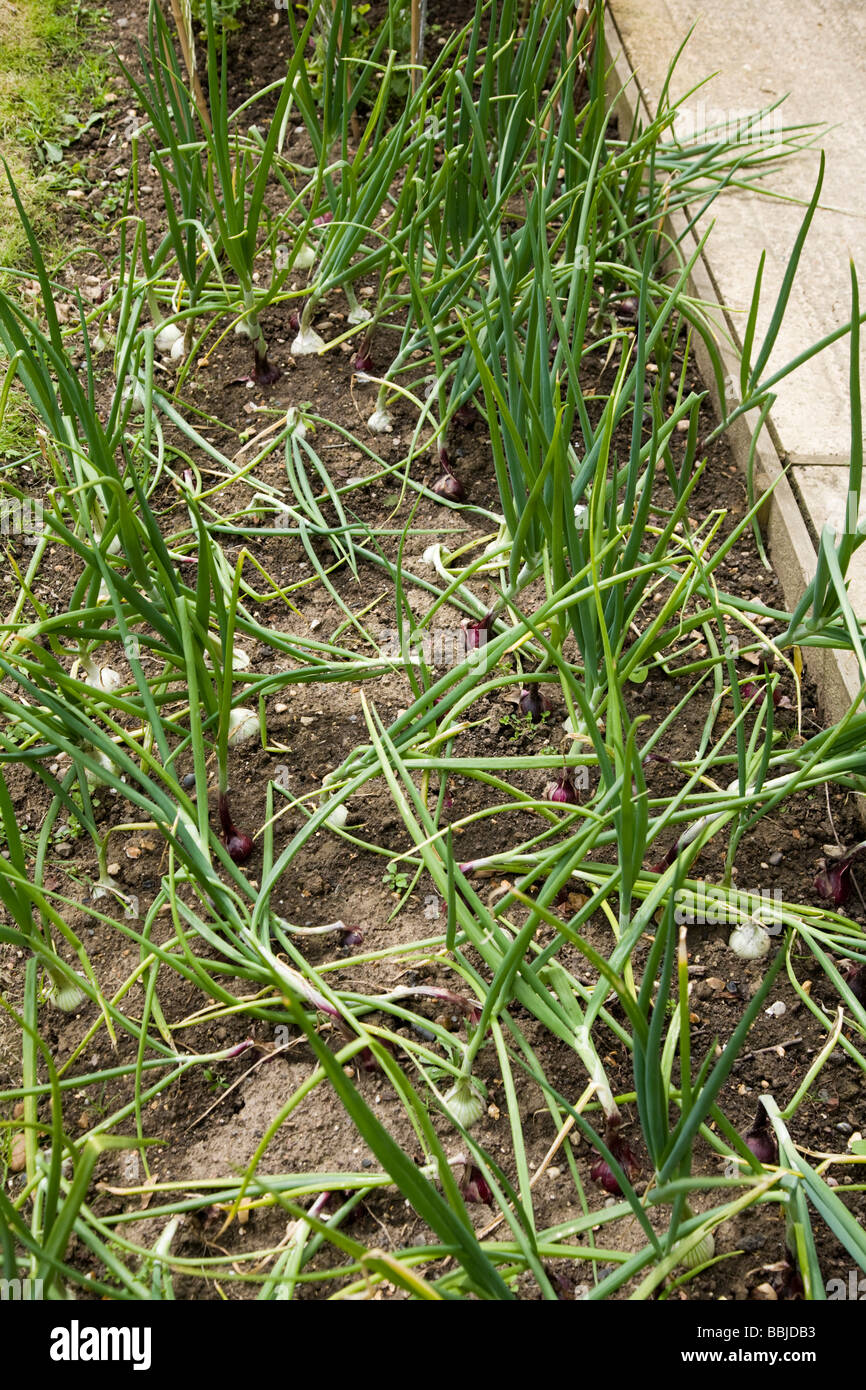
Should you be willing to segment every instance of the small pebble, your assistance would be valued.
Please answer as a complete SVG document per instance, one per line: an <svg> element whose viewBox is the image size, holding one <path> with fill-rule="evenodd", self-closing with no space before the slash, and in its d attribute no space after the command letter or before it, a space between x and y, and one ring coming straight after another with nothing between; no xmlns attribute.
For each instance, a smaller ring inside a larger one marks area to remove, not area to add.
<svg viewBox="0 0 866 1390"><path fill-rule="evenodd" d="M781 851L776 851L769 856L769 865L774 867L781 863L784 857Z"/></svg>
<svg viewBox="0 0 866 1390"><path fill-rule="evenodd" d="M196 776L194 772L185 774L182 780L182 786L186 789L194 788L196 784Z"/></svg>

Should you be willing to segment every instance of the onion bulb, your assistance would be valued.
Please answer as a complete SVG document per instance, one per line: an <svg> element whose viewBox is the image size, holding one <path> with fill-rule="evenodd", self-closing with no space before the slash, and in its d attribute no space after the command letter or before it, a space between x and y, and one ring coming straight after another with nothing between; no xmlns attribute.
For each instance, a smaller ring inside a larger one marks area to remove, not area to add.
<svg viewBox="0 0 866 1390"><path fill-rule="evenodd" d="M67 970L52 962L47 968L51 983L46 996L57 1008L66 1013L74 1012L83 1002L88 997L78 982L83 977L76 972Z"/></svg>
<svg viewBox="0 0 866 1390"><path fill-rule="evenodd" d="M301 412L297 407L290 407L287 412L285 422L288 433L301 440L305 439L308 434L308 428Z"/></svg>
<svg viewBox="0 0 866 1390"><path fill-rule="evenodd" d="M851 991L860 1004L866 1007L866 966L857 967L852 964L846 975L846 980Z"/></svg>
<svg viewBox="0 0 866 1390"><path fill-rule="evenodd" d="M473 1162L467 1162L464 1167L463 1175L460 1181L459 1188L464 1201L472 1203L480 1203L485 1204L495 1209L492 1191L480 1169Z"/></svg>
<svg viewBox="0 0 866 1390"><path fill-rule="evenodd" d="M314 265L317 259L316 254L312 247L306 242L301 242L300 244L296 243L295 255L293 264L295 269L308 269ZM288 254L286 251L286 265L288 261ZM278 269L286 268L278 265Z"/></svg>
<svg viewBox="0 0 866 1390"><path fill-rule="evenodd" d="M731 934L728 944L730 949L740 958L746 960L756 960L764 958L770 952L771 942L769 934L761 924L751 918L738 925Z"/></svg>
<svg viewBox="0 0 866 1390"><path fill-rule="evenodd" d="M437 495L448 501L461 502L465 497L464 489L459 479L449 471L444 473L432 486L432 491Z"/></svg>
<svg viewBox="0 0 866 1390"><path fill-rule="evenodd" d="M125 405L131 398L133 410L144 412L146 405L146 397L144 388L141 382L134 378L128 378L123 388L121 398L122 404Z"/></svg>
<svg viewBox="0 0 866 1390"><path fill-rule="evenodd" d="M368 329L362 338L352 362L353 371L358 374L365 375L373 366L372 352L373 346L373 329Z"/></svg>
<svg viewBox="0 0 866 1390"><path fill-rule="evenodd" d="M851 886L850 857L829 862L824 859L819 860L819 871L814 880L815 891L821 897L832 901L835 906L841 906L850 895Z"/></svg>
<svg viewBox="0 0 866 1390"><path fill-rule="evenodd" d="M250 665L250 654L244 649L235 645L232 654L232 669L234 673L248 669ZM213 669L213 660L210 652L206 650L204 656L204 664L209 669Z"/></svg>
<svg viewBox="0 0 866 1390"><path fill-rule="evenodd" d="M574 781L572 771L566 767L556 780L549 783L544 787L543 799L556 803L575 805L580 803L580 793Z"/></svg>
<svg viewBox="0 0 866 1390"><path fill-rule="evenodd" d="M229 718L228 743L232 746L237 746L255 738L259 732L259 722L258 715L253 710L243 707L232 708Z"/></svg>
<svg viewBox="0 0 866 1390"><path fill-rule="evenodd" d="M608 1125L606 1129L605 1141L612 1155L620 1165L629 1181L634 1182L641 1174L641 1163L627 1143L616 1131L615 1127ZM622 1190L613 1169L603 1157L599 1157L591 1169L590 1174L592 1180L600 1184L605 1191L613 1195L620 1195Z"/></svg>
<svg viewBox="0 0 866 1390"><path fill-rule="evenodd" d="M289 350L294 356L303 355L314 355L325 349L326 344L324 340L314 329L301 327Z"/></svg>
<svg viewBox="0 0 866 1390"><path fill-rule="evenodd" d="M711 1260L715 1252L715 1241L712 1233L707 1233L702 1240L683 1256L680 1263L684 1269L691 1270L695 1269Z"/></svg>
<svg viewBox="0 0 866 1390"><path fill-rule="evenodd" d="M778 1144L769 1124L769 1118L767 1112L763 1106L759 1106L756 1116L750 1129L744 1137L747 1146L762 1165L776 1164L778 1160Z"/></svg>
<svg viewBox="0 0 866 1390"><path fill-rule="evenodd" d="M460 625L464 633L464 644L467 651L476 650L484 647L488 641L491 626L495 617L495 610L489 610L481 619L473 620L466 618L462 619Z"/></svg>
<svg viewBox="0 0 866 1390"><path fill-rule="evenodd" d="M91 898L95 901L99 901L111 895L118 897L123 897L120 885L116 879L106 871L100 874L99 880L91 886Z"/></svg>
<svg viewBox="0 0 866 1390"><path fill-rule="evenodd" d="M250 836L238 830L232 821L226 793L220 793L218 804L220 822L224 835L227 852L234 863L243 863L249 858L253 850L253 842Z"/></svg>
<svg viewBox="0 0 866 1390"><path fill-rule="evenodd" d="M157 333L155 339L155 345L160 352L173 355L176 344L183 341L184 333L176 324L164 324Z"/></svg>
<svg viewBox="0 0 866 1390"><path fill-rule="evenodd" d="M464 1129L471 1128L480 1119L483 1109L483 1098L470 1077L460 1077L444 1098L445 1105L452 1118Z"/></svg>
<svg viewBox="0 0 866 1390"><path fill-rule="evenodd" d="M367 425L369 429L375 433L390 433L393 429L392 417L388 411L382 408L377 407L367 420Z"/></svg>
<svg viewBox="0 0 866 1390"><path fill-rule="evenodd" d="M88 751L101 768L114 776L118 775L119 769L109 756L101 750L91 746ZM86 767L85 772L85 778L87 786L92 789L101 781L99 774Z"/></svg>
<svg viewBox="0 0 866 1390"><path fill-rule="evenodd" d="M532 723L541 721L548 707L537 683L533 683L528 686L524 686L521 690L519 698L519 709L521 714L528 717Z"/></svg>
<svg viewBox="0 0 866 1390"><path fill-rule="evenodd" d="M85 682L94 689L110 692L117 691L124 683L123 679L115 669L107 665L99 667L88 660L83 660L82 665L85 672Z"/></svg>

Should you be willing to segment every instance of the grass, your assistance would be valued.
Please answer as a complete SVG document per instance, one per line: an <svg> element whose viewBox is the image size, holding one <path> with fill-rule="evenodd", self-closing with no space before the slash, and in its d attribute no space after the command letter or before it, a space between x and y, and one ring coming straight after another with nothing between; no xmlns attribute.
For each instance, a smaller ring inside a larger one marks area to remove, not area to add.
<svg viewBox="0 0 866 1390"><path fill-rule="evenodd" d="M0 137L32 144L37 139L60 135L70 118L80 116L87 103L103 88L108 64L105 55L93 51L94 34L103 32L108 15L98 7L64 3L60 0L25 0L13 7L8 0L1 0L0 19Z"/></svg>
<svg viewBox="0 0 866 1390"><path fill-rule="evenodd" d="M58 191L73 174L68 151L105 92L110 70L109 58L93 40L106 36L106 12L97 7L55 0L0 0L0 155L8 165L28 215L37 227L49 261L58 238L53 212ZM35 443L32 414L16 389L0 427L0 459L13 459ZM0 189L0 267L17 268L28 261L27 241L4 180ZM8 284L8 276L1 277L0 283Z"/></svg>
<svg viewBox="0 0 866 1390"><path fill-rule="evenodd" d="M29 214L35 218L48 245L52 234L49 207L57 175L64 161L66 149L105 90L109 69L108 57L93 44L94 33L104 34L104 11L78 3L66 4L61 0L18 0L14 7L6 0L0 0L0 151L10 167ZM0 265L16 265L27 246L7 192L0 193Z"/></svg>

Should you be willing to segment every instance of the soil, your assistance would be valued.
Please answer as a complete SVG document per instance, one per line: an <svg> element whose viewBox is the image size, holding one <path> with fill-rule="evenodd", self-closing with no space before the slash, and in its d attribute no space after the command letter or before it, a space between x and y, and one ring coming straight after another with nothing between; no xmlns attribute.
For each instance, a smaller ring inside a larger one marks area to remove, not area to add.
<svg viewBox="0 0 866 1390"><path fill-rule="evenodd" d="M261 1145L260 1173L317 1173L378 1169L332 1091L321 1084L270 1134L277 1113L316 1064L306 1039L264 1018L228 1016L209 1021L206 996L177 973L159 975L159 1003L180 1052L213 1052L252 1039L254 1047L211 1068L194 1067L142 1108L141 1129L158 1147L101 1156L90 1205L105 1222L124 1212L132 1240L152 1246L165 1224L147 1216L153 1190L173 1182L183 1194L243 1171ZM355 960L334 935L301 939L304 953L335 987L373 994L406 982L461 989L442 951L417 945L444 930L443 906L423 877L406 896L390 879L382 853L408 850L408 837L385 786L351 802L353 844L323 828L307 845L278 886L274 909L299 927L342 921L364 931L358 956L388 948L396 952L378 961ZM238 382L249 370L249 348L232 335L212 344L183 384L182 397L207 422L207 438L229 456L291 406L310 402L319 421L337 421L363 437L375 390L352 379L349 350L293 360L289 353L291 303L268 310L266 328L281 380L264 390ZM264 825L267 779L280 777L293 797L311 796L352 747L366 742L362 693L388 724L411 700L408 685L399 673L356 685L285 686L267 697L268 751L251 744L232 755L232 816L251 831ZM851 845L863 835L856 798L835 787L794 795L742 841L736 860L738 882L802 904L819 902L813 885L824 843ZM761 1011L718 1104L741 1131L748 1130L763 1092L786 1105L827 1037L782 972L770 997L785 1013ZM223 1231L223 1215L213 1203L184 1214L172 1253L189 1261L189 1272L175 1277L175 1294L182 1299L250 1299L258 1287L231 1277L257 1268L248 1252L275 1247L286 1233L287 1215L277 1207L259 1206ZM76 284L96 300L113 256L117 237L110 220L112 183L128 164L135 111L121 83L111 117L83 137L76 152L96 193L91 205L70 204L69 238L91 250L72 261ZM765 1298L768 1283L783 1298L784 1221L776 1205L750 1208L717 1232L717 1263L669 1296L694 1300ZM557 1131L542 1091L517 1069L515 1076L539 1230L576 1217L582 1211L566 1158L569 1146L590 1202L600 1210L612 1202L589 1177L595 1154L572 1135L551 1155ZM694 1049L704 1052L729 1038L763 971L730 952L724 925L689 928ZM128 987L140 949L95 918L89 888L97 872L91 846L72 835L46 866L46 884L76 903L68 922L84 943L107 998ZM345 614L318 583L299 544L268 535L254 540L255 555L296 604L261 603L253 611L286 633L331 635ZM808 1153L844 1153L850 1134L864 1129L862 1073L838 1048L792 1122L792 1137ZM111 1042L92 1004L70 1017L46 1005L40 1012L40 1032L58 1067L76 1075L130 1062L138 1044L128 1033ZM517 680L496 699L483 699L470 712L474 725L455 751L462 757L541 751L566 712L555 707L541 729L514 720ZM251 93L281 72L289 48L285 16L260 0L231 39L237 93ZM384 1188L359 1202L342 1226L356 1242L387 1250L426 1242L431 1234L395 1188ZM118 831L109 856L123 892L139 899L139 926L159 886L166 860L155 832ZM694 522L722 510L725 534L746 511L745 483L722 441L713 445L689 513ZM481 417L453 432L453 463L474 506L496 510L497 491ZM84 1135L135 1099L131 1080L122 1077L64 1092L65 1132ZM510 1130L495 1055L489 1046L480 1054L478 1074L487 1087L487 1110L473 1135L516 1183ZM747 534L718 574L721 588L781 606L780 588ZM549 1076L573 1102L586 1084L576 1056L517 1006L512 1011ZM371 527L403 527L413 502L396 473L351 493L353 513ZM406 549L406 569L416 567L435 530L467 538L485 531L477 514L444 510L422 499ZM422 1158L403 1107L382 1073L354 1068L355 1083L408 1154ZM332 426L320 422L314 442L337 486L373 471L370 461ZM656 727L687 689L687 682L657 672L632 690L629 713ZM45 815L47 797L25 772L10 767L7 776L22 834L35 835ZM344 565L330 577L340 598L355 611L383 592L382 571L362 563L357 581ZM134 63L134 40L144 36L144 0L109 0L119 56ZM475 822L459 838L461 860L497 853L503 843L499 817ZM561 1298L577 1298L593 1285L592 1263L576 1256L550 1265ZM7 1016L0 1019L0 1088L20 1084L20 1033ZM490 802L486 787L456 774L447 780L453 821ZM72 583L66 556L49 551L39 584L45 602L62 602ZM0 946L0 985L14 1007L21 1005L24 953ZM796 956L795 970L830 1016L838 1006L832 987L810 957ZM847 1277L850 1259L825 1227L815 1222L824 1278ZM706 710L695 708L664 743L669 758L690 757ZM383 460L397 464L403 457L415 420L397 406L393 434L375 442ZM605 1062L615 1093L633 1090L630 1056L612 1031ZM174 487L165 482L151 499L170 536L189 524ZM645 1239L630 1217L602 1230L606 1248L637 1249ZM345 303L336 295L322 307L317 329L327 338L342 332ZM803 682L802 736L823 728L818 694ZM716 882L724 869L725 844L708 846L693 872ZM279 855L307 814L290 810L275 827L274 855ZM280 671L279 654L264 648L249 650L251 674ZM80 1270L105 1275L76 1236L67 1255ZM648 774L654 793L678 785L674 771L658 762ZM720 1175L724 1162L701 1142L694 1171ZM129 812L108 796L98 810L105 826L124 823ZM643 1159L635 1106L625 1103L625 1137ZM282 456L274 454L257 476L276 485L286 480ZM588 939L606 955L612 948L608 926L594 918ZM139 1017L145 992L137 981L123 995L127 1016ZM327 1298L339 1283L325 1279L300 1287L303 1299ZM539 825L523 812L506 818L510 840ZM435 1125L450 1155L460 1148L455 1132L439 1117ZM776 722L798 739L796 709L781 707ZM376 611L382 631L397 625L387 597ZM851 1192L845 1203L862 1222L866 1213L863 1193ZM441 1001L414 1001L419 1016L442 1016ZM448 24L456 7L430 5L430 21ZM333 1250L312 1263L322 1274L343 1262ZM428 454L414 463L415 477L437 477ZM159 200L142 173L144 210L151 213ZM232 564L244 541L227 533L222 542ZM245 871L255 881L262 869L259 841ZM844 908L856 921L866 918L859 892ZM489 1211L472 1207L477 1230L493 1229ZM409 599L420 614L430 600L410 586ZM170 935L170 921L156 918L153 940ZM563 960L589 983L593 975L565 953ZM375 1297L399 1299L406 1295L386 1284ZM23 1176L9 1172L9 1192L19 1192ZM495 892L504 876L496 875L478 890ZM335 1049L342 1042L324 1025L321 1034ZM841 1194L852 1169L836 1168ZM132 1114L113 1132L134 1133ZM215 1260L207 1274L194 1270L203 1257ZM539 1297L529 1281L520 1296ZM794 701L789 676L780 689ZM701 427L714 423L705 405ZM396 537L382 543L394 555Z"/></svg>

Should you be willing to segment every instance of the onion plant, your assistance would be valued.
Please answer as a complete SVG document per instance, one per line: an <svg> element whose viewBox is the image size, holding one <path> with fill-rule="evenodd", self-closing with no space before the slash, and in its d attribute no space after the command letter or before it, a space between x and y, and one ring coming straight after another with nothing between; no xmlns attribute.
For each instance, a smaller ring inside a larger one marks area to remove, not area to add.
<svg viewBox="0 0 866 1390"><path fill-rule="evenodd" d="M147 49L138 48L142 79L124 68L125 76L147 121L147 137L150 160L160 182L168 227L156 252L149 254L146 221L141 219L141 250L148 304L155 329L161 332L170 352L173 348L171 327L162 328L162 311L156 292L156 277L171 254L182 284L186 289L189 314L183 330L176 330L188 352L193 332L193 316L217 261L211 237L214 215L208 206L203 151L198 122L204 119L207 111L200 89L197 101L184 86L183 74L163 12L157 3L149 8ZM142 137L141 130L135 135L135 152ZM137 188L137 157L132 177Z"/></svg>

